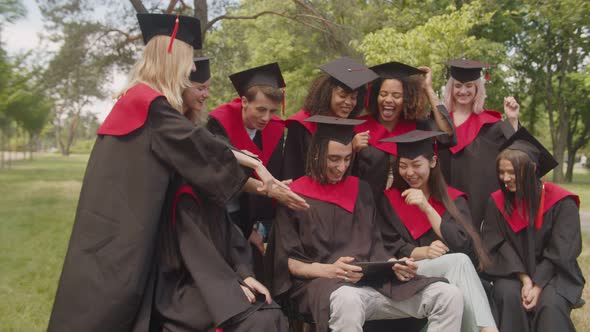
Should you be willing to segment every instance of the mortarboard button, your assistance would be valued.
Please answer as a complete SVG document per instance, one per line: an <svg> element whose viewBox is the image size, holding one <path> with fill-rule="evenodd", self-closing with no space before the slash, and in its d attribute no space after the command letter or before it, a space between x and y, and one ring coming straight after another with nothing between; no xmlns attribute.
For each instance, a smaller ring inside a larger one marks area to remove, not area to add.
<svg viewBox="0 0 590 332"><path fill-rule="evenodd" d="M410 159L414 159L421 155L428 155L434 153L435 138L447 133L440 131L435 131L413 130L413 131L400 135L380 140L380 142L392 142L397 143L397 147L398 157L402 157Z"/></svg>
<svg viewBox="0 0 590 332"><path fill-rule="evenodd" d="M364 85L378 78L377 74L367 67L349 58L344 57L332 61L319 67L323 71L338 81L343 85L352 90L355 90Z"/></svg>
<svg viewBox="0 0 590 332"><path fill-rule="evenodd" d="M386 79L397 78L402 78L418 74L426 74L426 72L411 66L398 62L391 62L385 63L371 67L370 68L382 78Z"/></svg>
<svg viewBox="0 0 590 332"><path fill-rule="evenodd" d="M491 65L477 61L473 60L465 59L454 59L443 63L441 63L445 65L450 66L450 76L462 83L476 80L480 78L482 69L491 67Z"/></svg>
<svg viewBox="0 0 590 332"><path fill-rule="evenodd" d="M309 122L318 123L317 131L313 134L321 138L336 141L345 145L349 144L352 140L355 134L354 131L354 127L365 122L366 120L351 119L329 116L319 115L315 115L304 120L304 121Z"/></svg>
<svg viewBox="0 0 590 332"><path fill-rule="evenodd" d="M538 168L538 176L542 177L558 165L558 163L547 149L527 130L523 127L522 127L514 134L500 147L500 151L507 149L519 150L527 154L531 160L537 164Z"/></svg>
<svg viewBox="0 0 590 332"><path fill-rule="evenodd" d="M284 79L281 73L279 65L275 62L236 73L229 76L230 79L239 96L243 96L250 87L257 85L264 85L279 89L286 86Z"/></svg>
<svg viewBox="0 0 590 332"><path fill-rule="evenodd" d="M200 24L199 20L193 17L164 14L159 14L139 13L137 16L138 21L143 38L144 44L146 44L154 37L158 35L170 36L174 35L174 38L183 41L190 45L195 49L201 49L202 45ZM177 17L178 19L178 27L175 29Z"/></svg>

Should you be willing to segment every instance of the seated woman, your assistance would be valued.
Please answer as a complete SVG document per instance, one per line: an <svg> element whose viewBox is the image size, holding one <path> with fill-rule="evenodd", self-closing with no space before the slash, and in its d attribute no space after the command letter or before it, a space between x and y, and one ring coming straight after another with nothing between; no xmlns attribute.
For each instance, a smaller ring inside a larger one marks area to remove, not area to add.
<svg viewBox="0 0 590 332"><path fill-rule="evenodd" d="M376 73L363 65L347 58L340 58L318 67L325 73L317 77L312 83L308 94L305 99L303 109L291 117L286 122L288 133L285 142L283 164L283 179L290 179L294 180L305 175L307 154L312 136L316 130L317 124L305 120L314 115L323 115L354 119L362 112L366 92L365 85L378 77ZM368 139L367 133L357 135L352 144Z"/></svg>
<svg viewBox="0 0 590 332"><path fill-rule="evenodd" d="M385 252L375 218L375 207L369 186L355 177L347 176L353 157L352 139L354 134L352 126L335 125L330 123L358 124L360 120L346 120L331 117L327 124L320 123L312 139L308 159L307 175L292 183L291 190L305 197L311 208L306 211L295 211L279 208L270 243L269 252L273 256L272 267L273 275L271 288L273 295L289 299L300 313L311 313L318 331L327 331L328 327L333 331L361 331L365 321L403 318L407 317L428 318L430 331L458 331L463 307L462 297L456 287L443 282L441 278L424 278L416 275L417 266L411 258L405 261L406 265L396 264L392 267L393 271L386 269L376 278L363 279L362 269L354 264L358 262L386 261L393 257Z"/></svg>
<svg viewBox="0 0 590 332"><path fill-rule="evenodd" d="M393 167L397 158L397 145L392 142L381 142L382 139L400 135L416 129L445 131L449 134L439 138L439 142L449 146L456 144L453 121L445 107L438 99L432 86L432 71L427 67L416 68L399 62L390 62L371 67L380 77L371 83L369 91L367 114L358 119L368 120L355 128L355 132L368 135L368 141L361 141L356 149L358 153L352 170L352 174L369 183L373 191L373 195L377 201L385 189L389 189L393 182ZM430 101L430 109L427 108L427 101Z"/></svg>
<svg viewBox="0 0 590 332"><path fill-rule="evenodd" d="M520 128L503 146L497 158L496 167L501 189L493 193L488 201L482 231L482 239L490 254L492 264L484 271L494 279L492 295L497 322L502 332L576 331L570 316L571 309L580 299L585 281L577 261L582 245L580 229L579 197L552 183L541 181L542 177L558 164L550 154L525 128Z"/></svg>
<svg viewBox="0 0 590 332"><path fill-rule="evenodd" d="M385 140L397 142L398 158L395 164L394 183L392 188L385 191L378 204L380 226L385 248L391 256L406 256L417 260L419 274L431 277L445 277L452 284L461 288L465 305L461 331L497 331L486 295L472 261L477 265L485 265L488 259L477 233L473 228L470 221L470 214L465 194L445 184L434 149L435 143L434 137L446 135L441 132L415 130L406 134Z"/></svg>
<svg viewBox="0 0 590 332"><path fill-rule="evenodd" d="M177 175L167 193L164 215L166 222L159 233L159 248L158 273L154 303L157 314L159 331L210 331L220 326L225 331L286 331L288 326L279 306L272 301L268 289L253 277L252 254L248 242L237 226L230 221L223 205L216 202L198 188L189 185L187 181ZM259 192L260 181L250 178L242 189L275 198L280 202L295 208L305 208L306 204L301 198L279 183L272 186L269 192ZM239 153L237 157L242 166L256 168L264 178L270 176L260 161ZM184 115L190 119L199 119L201 108L185 107ZM192 105L197 91L185 91L182 98L185 105ZM208 67L203 65L197 67L195 76ZM224 183L217 180L218 188L223 188Z"/></svg>

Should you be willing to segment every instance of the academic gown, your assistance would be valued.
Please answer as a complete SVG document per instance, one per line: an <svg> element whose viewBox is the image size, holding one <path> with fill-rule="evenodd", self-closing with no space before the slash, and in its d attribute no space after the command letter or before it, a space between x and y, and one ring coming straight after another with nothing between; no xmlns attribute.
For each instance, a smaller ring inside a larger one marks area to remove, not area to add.
<svg viewBox="0 0 590 332"><path fill-rule="evenodd" d="M293 211L281 206L278 211L269 249L272 254L272 276L271 291L274 295L294 302L297 312L311 314L316 324L317 331L327 331L330 312L330 294L341 286L349 284L340 279L317 278L313 279L301 279L291 276L288 267L288 259L292 258L307 263L317 262L327 264L332 263L342 256L354 257L356 261L383 261L392 257L385 252L375 217L375 205L368 184L351 175L343 182L333 185L320 185L304 175L291 185L291 189L302 196L311 207L306 211ZM418 276L409 282L402 282L397 279L393 273L378 280L372 280L365 283L387 296L398 301L408 299L431 283L445 280L441 278L426 278Z"/></svg>
<svg viewBox="0 0 590 332"><path fill-rule="evenodd" d="M288 129L287 136L285 142L283 164L282 170L283 172L283 179L290 179L295 180L305 175L307 155L309 148L312 136L317 128L317 123L305 122L304 120L312 116L307 110L302 109L290 118L286 120L286 125Z"/></svg>
<svg viewBox="0 0 590 332"><path fill-rule="evenodd" d="M232 102L219 106L209 114L207 128L214 134L227 140L236 148L240 150L246 150L257 155L272 175L277 179L281 179L281 168L283 163L284 121L274 115L263 131L257 131L253 141L249 136L242 121L242 106L240 98L236 98ZM238 224L245 237L249 238L253 225L258 221L269 221L275 218L276 203L270 198L250 193L241 193L240 198L240 220ZM253 176L253 172L248 175Z"/></svg>
<svg viewBox="0 0 590 332"><path fill-rule="evenodd" d="M432 228L426 216L418 207L406 204L401 192L394 188L385 191L378 203L377 207L379 216L378 220L385 248L389 255L397 257L410 257L413 250L417 247L428 246L436 240L441 240L448 246L451 252L463 253L470 257L475 266L479 265L478 260L474 251L472 241L465 228L456 221L440 202L430 197L429 201L442 218L440 227L444 240L439 238ZM454 202L459 212L466 222L470 222L470 213L465 194L451 187L447 188L449 196Z"/></svg>
<svg viewBox="0 0 590 332"><path fill-rule="evenodd" d="M194 189L183 180L177 180L168 194L166 208L167 222L163 227L160 238L161 243L155 299L155 305L164 331L194 332L199 331L213 331L218 327L223 327L225 331L287 331L287 322L277 304L268 305L262 300L250 305L240 286L245 278L254 276L251 258L250 246L237 227L226 216L225 207L218 205L204 194Z"/></svg>
<svg viewBox="0 0 590 332"><path fill-rule="evenodd" d="M517 331L576 331L569 316L572 305L576 304L580 298L585 281L577 261L582 245L579 212L579 198L554 184L547 182L545 186L545 195L542 224L537 230L533 220L530 224L526 219L520 218L518 213L509 216L504 212L503 195L501 191L494 192L488 201L482 232L482 238L493 264L485 271L494 281L493 295L496 317L500 331L506 332ZM521 272L528 274L535 284L543 288L540 299L532 313L527 314L521 304L520 295L521 284L515 274Z"/></svg>
<svg viewBox="0 0 590 332"><path fill-rule="evenodd" d="M479 114L472 113L467 120L456 128L457 145L446 149L441 149L439 153L439 159L441 163L441 169L448 185L466 193L469 198L469 204L475 229L479 231L484 214L487 200L492 192L499 189L496 170L496 158L499 153L500 146L515 132L509 122L501 120L501 113L494 111L486 110Z"/></svg>
<svg viewBox="0 0 590 332"><path fill-rule="evenodd" d="M373 191L373 195L377 201L386 188L387 179L389 171L394 165L397 158L397 144L393 142L378 142L382 139L401 135L416 129L423 130L440 130L434 120L432 114L429 120L413 121L408 121L401 119L393 130L390 132L374 118L369 115L359 117L360 120L366 120L366 122L355 127L355 133L360 133L369 130L370 134L369 145L356 154L354 164L352 170L352 174L369 183ZM440 149L443 147L455 146L456 142L455 135L450 136L444 135L436 139ZM438 110L447 121L454 132L454 125L447 110L443 105L439 105Z"/></svg>
<svg viewBox="0 0 590 332"><path fill-rule="evenodd" d="M118 101L100 129L86 169L71 237L49 324L48 331L145 331L149 329L155 277L155 257L156 239L161 223L161 214L167 189L175 171L219 205L223 205L241 189L247 178L226 143L219 141L203 127L195 126L168 103L164 97L143 83L130 88Z"/></svg>

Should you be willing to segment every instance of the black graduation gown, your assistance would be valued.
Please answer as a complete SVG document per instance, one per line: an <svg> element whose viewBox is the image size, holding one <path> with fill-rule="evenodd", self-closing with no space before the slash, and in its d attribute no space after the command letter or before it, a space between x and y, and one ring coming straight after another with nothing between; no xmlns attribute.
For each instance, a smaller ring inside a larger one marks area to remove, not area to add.
<svg viewBox="0 0 590 332"><path fill-rule="evenodd" d="M377 204L378 214L378 224L382 235L384 246L389 255L397 257L410 257L412 251L417 247L428 246L436 240L441 240L448 246L451 252L458 252L463 253L469 256L476 267L478 261L473 248L472 240L464 227L458 224L448 211L443 212L440 229L444 239L439 238L432 228L415 240L386 196L382 195ZM465 196L458 196L453 200L462 217L469 223L471 217Z"/></svg>
<svg viewBox="0 0 590 332"><path fill-rule="evenodd" d="M304 122L305 119L311 116L306 110L300 110L300 111L287 120L286 123L288 130L284 148L284 154L282 170L283 173L282 178L295 180L305 175L307 155L313 134L317 127L317 123Z"/></svg>
<svg viewBox="0 0 590 332"><path fill-rule="evenodd" d="M515 132L509 122L499 120L502 116L496 111L485 111L485 116L496 117L495 122L485 123L479 128L474 125L475 131L471 130L471 135L462 133L467 130L467 121L456 128L457 145L451 148L439 150L439 158L444 177L448 185L466 193L469 199L469 204L475 229L479 231L484 214L487 200L490 194L499 188L496 170L496 158L499 153L500 146ZM450 149L461 150L454 153ZM477 116L472 113L472 117Z"/></svg>
<svg viewBox="0 0 590 332"><path fill-rule="evenodd" d="M49 324L48 331L147 331L149 327L154 281L156 237L161 224L160 219L166 193L172 175L177 171L190 183L201 190L218 205L223 205L241 189L247 178L226 144L218 140L203 127L195 126L174 108L162 97L157 97L144 105L145 116L137 129L119 136L99 135L92 150L84 178L71 237ZM114 109L135 97L131 89L118 102ZM124 112L132 114L133 109L122 108ZM131 100L130 105L139 100Z"/></svg>
<svg viewBox="0 0 590 332"><path fill-rule="evenodd" d="M212 331L221 326L227 331L287 331L287 323L278 305L274 303L268 306L262 300L250 305L240 286L244 279L253 275L250 246L237 227L226 218L225 207L218 205L204 194L194 190L183 181L176 181L167 198L167 221L160 236L161 246L155 300L155 305L164 331ZM261 310L275 311L272 313L268 312L261 316L255 313Z"/></svg>
<svg viewBox="0 0 590 332"><path fill-rule="evenodd" d="M488 200L484 222L482 228L482 238L493 264L485 272L494 280L493 299L496 319L499 329L504 332L519 331L576 331L569 316L572 307L580 298L585 281L577 261L582 246L579 212L575 200L571 196L562 198L544 213L542 227L537 231L532 224L516 233L512 229L492 198ZM530 276L534 283L543 288L540 299L532 313L527 314L521 304L520 295L521 283L514 273L523 272Z"/></svg>
<svg viewBox="0 0 590 332"><path fill-rule="evenodd" d="M316 324L317 331L327 331L330 311L329 298L333 291L346 284L342 279L328 279L324 278L302 279L291 276L288 267L288 259L292 258L307 263L332 263L342 256L352 256L357 261L382 261L392 257L385 252L375 217L375 205L368 184L353 177L348 177L346 181L357 181L356 188L337 188L333 196L352 196L355 191L359 194L352 198L353 213L334 203L304 196L311 208L306 211L293 211L281 206L278 210L276 220L271 238L272 242L270 247L273 270L271 292L275 295L293 301L298 312L311 314ZM378 280L370 281L370 285L383 294L395 300L403 300L411 297L431 283L445 279L439 278L424 278L418 276L409 282L401 283L392 272L391 276ZM303 176L300 181L308 178Z"/></svg>
<svg viewBox="0 0 590 332"><path fill-rule="evenodd" d="M239 221L238 225L247 239L252 231L252 226L258 221L263 221L268 226L275 216L276 210L276 202L272 199L260 195L249 193L241 193L239 200L240 204ZM282 172L283 160L283 149L284 139L282 133L277 142L273 142L276 147L269 153L266 151L267 147L264 146L261 132L257 131L253 141L257 148L269 154L265 166L274 177L280 180ZM239 142L235 142L228 133L225 127L217 118L210 116L206 125L208 130L217 136L222 137L229 142L235 147L240 147ZM212 112L212 113L222 109L225 111L235 111L235 107L239 106L239 110L241 110L241 99L237 99L228 104L222 105ZM239 129L245 132L238 138L250 140L243 125ZM280 122L279 129L282 124L282 120L275 116L271 121ZM241 121L241 112L236 112L239 116ZM249 171L249 175L253 177L253 172ZM255 153L255 151L249 151Z"/></svg>
<svg viewBox="0 0 590 332"><path fill-rule="evenodd" d="M356 127L354 132L359 133L371 129L369 145L356 154L354 164L352 170L352 174L369 183L373 191L373 194L376 200L385 189L389 170L393 167L397 158L397 144L392 142L382 143L377 142L381 139L400 135L415 129L424 130L440 130L432 117L428 120L423 120L414 122L402 120L390 134L383 126L377 123L369 114L358 119L367 119L368 121ZM455 135L449 136L442 135L438 140L439 150L443 147L449 147L456 145L456 139ZM448 112L444 106L439 105L438 110L450 124L454 133L454 124L450 117Z"/></svg>

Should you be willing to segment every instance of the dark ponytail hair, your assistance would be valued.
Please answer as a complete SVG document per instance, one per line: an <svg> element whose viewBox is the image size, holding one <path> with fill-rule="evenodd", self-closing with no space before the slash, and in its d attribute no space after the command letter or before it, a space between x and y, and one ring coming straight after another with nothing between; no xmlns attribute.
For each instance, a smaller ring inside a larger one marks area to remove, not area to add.
<svg viewBox="0 0 590 332"><path fill-rule="evenodd" d="M491 263L489 256L482 243L481 238L478 233L474 228L471 221L464 218L455 204L448 195L447 186L442 173L439 160L436 160L436 166L431 169L427 184L430 189L431 197L442 203L445 208L456 222L464 228L471 239L473 247L479 263L478 270L482 271ZM395 162L394 169L394 181L393 186L402 192L410 187L400 175L399 170L400 158L398 157ZM434 159L434 152L423 156L430 162Z"/></svg>

